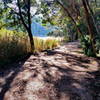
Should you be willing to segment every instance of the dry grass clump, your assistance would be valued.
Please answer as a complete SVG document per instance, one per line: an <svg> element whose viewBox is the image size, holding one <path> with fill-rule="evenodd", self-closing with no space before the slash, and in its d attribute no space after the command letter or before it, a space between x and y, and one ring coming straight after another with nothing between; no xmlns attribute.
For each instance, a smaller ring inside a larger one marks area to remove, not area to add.
<svg viewBox="0 0 100 100"><path fill-rule="evenodd" d="M0 68L3 65L8 64L24 56L30 52L30 45L29 40L27 35L24 35L26 34L22 32L12 31L5 29L0 29ZM43 39L35 37L34 40L35 46L35 50L33 51L37 52L44 51L42 50L52 49L58 46L59 44L59 40L49 38L47 39Z"/></svg>
<svg viewBox="0 0 100 100"><path fill-rule="evenodd" d="M0 66L2 66L2 65L10 63L14 61L20 57L28 53L29 51L29 47L28 49L29 45L27 42L28 41L27 36L23 35L25 34L21 32L11 31L5 29L1 29L0 32Z"/></svg>
<svg viewBox="0 0 100 100"><path fill-rule="evenodd" d="M45 39L38 38L34 38L35 48L35 52L39 51L37 52L49 49L53 49L57 47L60 43L60 41L56 39L52 38L53 39L49 38Z"/></svg>

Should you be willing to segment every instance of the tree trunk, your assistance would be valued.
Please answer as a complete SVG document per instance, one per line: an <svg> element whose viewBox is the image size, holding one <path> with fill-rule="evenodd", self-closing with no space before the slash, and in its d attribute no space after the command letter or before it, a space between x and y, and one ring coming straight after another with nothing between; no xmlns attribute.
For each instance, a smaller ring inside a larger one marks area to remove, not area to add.
<svg viewBox="0 0 100 100"><path fill-rule="evenodd" d="M19 10L20 20L21 18L22 23L27 31L28 33L28 34L30 41L31 49L31 53L33 53L34 49L34 42L32 33L31 28L31 15L30 10L31 4L30 0L28 0L26 4L27 4L27 19L28 17L27 21L28 19L28 24L26 24L22 14L21 8L20 4L21 6L20 1L21 0L17 0L17 2Z"/></svg>
<svg viewBox="0 0 100 100"><path fill-rule="evenodd" d="M94 13L90 6L89 1L90 0L86 0L87 4L87 6L89 10L93 23L94 27L94 32L95 30L99 37L99 31L97 27L96 22L94 17Z"/></svg>
<svg viewBox="0 0 100 100"><path fill-rule="evenodd" d="M28 12L27 10L28 18L28 29L29 27L28 33L30 40L31 48L31 52L35 51L34 50L34 42L32 33L31 26L31 12L30 14L31 1L29 0L27 2L27 6Z"/></svg>
<svg viewBox="0 0 100 100"><path fill-rule="evenodd" d="M93 50L93 55L96 56L96 53L94 39L95 39L94 36L94 28L92 19L87 7L87 4L85 0L82 0L83 6L85 10L86 19L87 21L88 29L91 41L91 45Z"/></svg>
<svg viewBox="0 0 100 100"><path fill-rule="evenodd" d="M65 6L60 2L58 1L60 0L56 0L58 4L60 4L63 9L67 12L68 16L72 21L73 22L75 27L76 27L77 31L82 38L83 36L83 34L79 27L78 28L75 20L71 15L67 7L63 7Z"/></svg>
<svg viewBox="0 0 100 100"><path fill-rule="evenodd" d="M28 33L29 38L31 47L31 53L35 52L34 51L34 41L33 37L32 32L29 28Z"/></svg>

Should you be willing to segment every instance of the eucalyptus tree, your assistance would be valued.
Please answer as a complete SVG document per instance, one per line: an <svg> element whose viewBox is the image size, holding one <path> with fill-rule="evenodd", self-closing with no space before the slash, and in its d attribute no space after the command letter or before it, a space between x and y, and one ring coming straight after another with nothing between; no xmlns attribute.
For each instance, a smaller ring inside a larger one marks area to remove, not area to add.
<svg viewBox="0 0 100 100"><path fill-rule="evenodd" d="M34 50L34 43L31 27L33 15L34 17L38 12L40 10L36 10L36 8L38 5L35 0L9 0L11 1L7 0L3 0L4 4L5 5L9 8L10 8L12 12L11 13L17 16L15 17L18 18L18 19L24 27L24 28L27 32L30 40L31 50L32 53Z"/></svg>
<svg viewBox="0 0 100 100"><path fill-rule="evenodd" d="M52 33L51 31L48 35L56 36L60 36L64 37L68 36L64 33L66 33L66 27L67 29L66 24L66 17L65 17L61 7L58 5L58 3L53 0L45 0L41 1L41 12L43 16L42 22L44 26L51 28L52 28Z"/></svg>
<svg viewBox="0 0 100 100"><path fill-rule="evenodd" d="M94 19L95 14L92 9L91 4L91 2L94 3L90 0L49 0L51 1L47 0L43 0L49 2L49 7L51 2L55 2L60 5L58 6L60 7L64 10L61 10L64 12L65 16L62 17L64 18L60 18L59 16L59 19L63 20L67 15L70 18L74 25L77 30L77 33L79 33L79 35L81 38L81 40L85 42L84 45L85 43L86 50L86 54L90 56L96 56L97 54L96 45L96 41L97 43L96 37L99 37L99 32L97 27L96 24L95 17ZM51 21L50 18L51 17L51 19L54 21L51 16L48 16L49 17L49 21ZM46 13L45 13L47 17L48 13L47 12L47 10L45 10ZM55 19L57 19L57 16L55 16ZM58 20L56 20L56 21L58 25ZM87 36L89 36L88 40L87 37ZM94 2L98 2L96 1L94 0ZM45 9L47 8L45 7L44 7ZM62 25L63 26L61 23L60 26ZM65 22L66 24L66 19Z"/></svg>
<svg viewBox="0 0 100 100"><path fill-rule="evenodd" d="M81 30L78 23L81 21L86 23L87 34L89 35L90 39L91 57L92 56L96 56L96 48L95 46L96 42L95 37L98 32L97 26L95 25L95 21L93 11L91 7L90 8L91 0L55 0L64 10L67 14L67 16L69 16L72 21L77 29L78 33L81 33L81 37L84 38L85 35L83 31L81 31ZM82 13L81 11L82 9Z"/></svg>
<svg viewBox="0 0 100 100"><path fill-rule="evenodd" d="M58 17L59 17L60 13L60 11L59 13L60 9L56 3L56 2L53 1L55 0L41 0L41 12L43 16L42 20L43 24L51 24L52 26L56 24L55 20L54 19Z"/></svg>

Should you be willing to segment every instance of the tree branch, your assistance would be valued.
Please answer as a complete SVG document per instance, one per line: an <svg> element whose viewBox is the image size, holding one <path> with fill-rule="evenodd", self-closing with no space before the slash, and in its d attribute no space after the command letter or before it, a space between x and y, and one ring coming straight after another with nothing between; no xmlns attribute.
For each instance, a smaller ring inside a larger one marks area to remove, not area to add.
<svg viewBox="0 0 100 100"><path fill-rule="evenodd" d="M29 29L31 29L31 19L30 8L30 4L31 6L30 0L28 0L27 6L28 12L27 10L28 17L28 21Z"/></svg>
<svg viewBox="0 0 100 100"><path fill-rule="evenodd" d="M77 30L80 34L82 37L83 35L81 31L77 26L76 22L72 16L71 15L68 9L65 7L64 6L59 0L56 0L57 3L61 5L61 6L67 13L69 17L70 17L74 24L77 29Z"/></svg>
<svg viewBox="0 0 100 100"><path fill-rule="evenodd" d="M24 26L27 30L29 29L27 25L24 21L22 14L21 7L20 6L20 2L21 1L17 0L17 2L19 10L19 15Z"/></svg>

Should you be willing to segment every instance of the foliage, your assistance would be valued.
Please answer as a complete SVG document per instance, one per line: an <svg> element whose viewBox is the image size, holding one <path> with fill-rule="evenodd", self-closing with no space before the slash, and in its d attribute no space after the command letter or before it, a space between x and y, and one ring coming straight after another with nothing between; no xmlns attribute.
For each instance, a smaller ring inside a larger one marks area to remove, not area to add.
<svg viewBox="0 0 100 100"><path fill-rule="evenodd" d="M82 48L83 48L84 54L88 55L89 56L94 56L93 51L94 53L93 46L94 45L96 51L96 55L100 53L100 30L96 31L96 26L98 30L99 29L100 25L100 12L99 14L100 9L97 5L96 7L95 4L90 2L90 0L89 1L90 6L93 11L93 14L91 14L89 9L88 7L89 13L90 18L91 16L93 23L93 27L90 29L93 29L93 33L92 33L94 37L92 39L91 34L91 32L89 32L88 20L86 19L84 7L81 1L83 0L60 0L57 1L61 1L62 6L58 4L53 2L53 0L49 1L48 0L44 2L45 1L41 2L41 6L37 4L35 0L31 0L30 2L26 0L25 1L27 2L25 2L22 0L16 0L19 1L19 6L18 6L16 2L16 6L19 7L20 12L15 12L17 11L12 8L6 7L7 5L4 5L3 10L1 5L3 5L2 3L0 6L0 66L4 65L5 64L10 63L14 61L22 56L26 55L27 53L31 52L30 43L30 40L32 40L31 42L34 42L34 50L32 48L32 51L37 52L45 50L50 49L56 48L60 43L60 40L50 38L46 39L38 38L34 37L34 41L32 39L29 39L27 34L26 33L26 32L29 33L29 37L30 37L30 33L32 38L31 27L31 22L33 18L34 20L33 16L37 14L42 13L42 24L50 29L52 25L53 26L58 27L52 32L48 34L51 36L53 36L58 37L56 36L64 37L64 42L72 41L80 39ZM35 14L34 14L30 8L32 8L33 7L37 7L40 9L38 10L37 10ZM28 5L28 3L31 3L31 5ZM7 29L13 29L12 31ZM9 3L13 4L13 2L11 2ZM92 45L93 41L95 43ZM78 33L82 33L81 35ZM21 15L18 14L22 13L21 14ZM6 3L7 4L8 4L8 2Z"/></svg>
<svg viewBox="0 0 100 100"><path fill-rule="evenodd" d="M27 55L29 52L30 54L30 45L29 40L27 35L24 34L26 33L14 31L8 30L4 28L3 27L0 31L0 66L2 66L6 64L8 64L14 61L15 61L21 57ZM59 42L58 40L54 39L44 39L46 40L38 38L34 38L35 46L35 52L43 51L44 50L48 49L52 49L58 46Z"/></svg>
<svg viewBox="0 0 100 100"><path fill-rule="evenodd" d="M99 38L96 42L96 46L97 54L100 54L100 40Z"/></svg>
<svg viewBox="0 0 100 100"><path fill-rule="evenodd" d="M83 49L85 55L86 54L88 56L93 56L92 53L93 49L91 47L91 41L89 35L84 35L83 39L82 37L81 40L81 45Z"/></svg>
<svg viewBox="0 0 100 100"><path fill-rule="evenodd" d="M47 39L45 42L45 49L53 49L59 45L59 40L53 39Z"/></svg>
<svg viewBox="0 0 100 100"><path fill-rule="evenodd" d="M79 39L81 39L83 49L85 54L89 56L95 56L96 58L98 51L100 51L99 47L98 46L99 43L98 43L100 39L100 34L99 27L100 25L97 23L100 23L100 20L98 21L100 15L99 14L97 10L96 11L97 7L96 5L95 7L95 3L89 0L72 0L74 1L69 0L65 1L67 0L56 0L60 6L63 10L65 17L67 16L68 17L71 19L70 23L67 21L63 21L66 23L67 27L66 30L67 28L70 30L67 30L66 34L68 33L67 37L69 37L70 35L71 39L72 39L74 35L76 33ZM73 32L74 34L72 34ZM74 24L71 24L72 23Z"/></svg>
<svg viewBox="0 0 100 100"><path fill-rule="evenodd" d="M34 39L35 45L35 52L37 52L49 49L53 49L59 45L60 42L61 41L55 38L50 38L44 39L35 37Z"/></svg>
<svg viewBox="0 0 100 100"><path fill-rule="evenodd" d="M0 32L0 66L10 63L14 61L15 61L22 56L26 55L29 51L29 46L28 48L29 45L27 41L27 36L25 36L25 34L21 32L20 33L16 31L12 31L4 29L1 29Z"/></svg>

